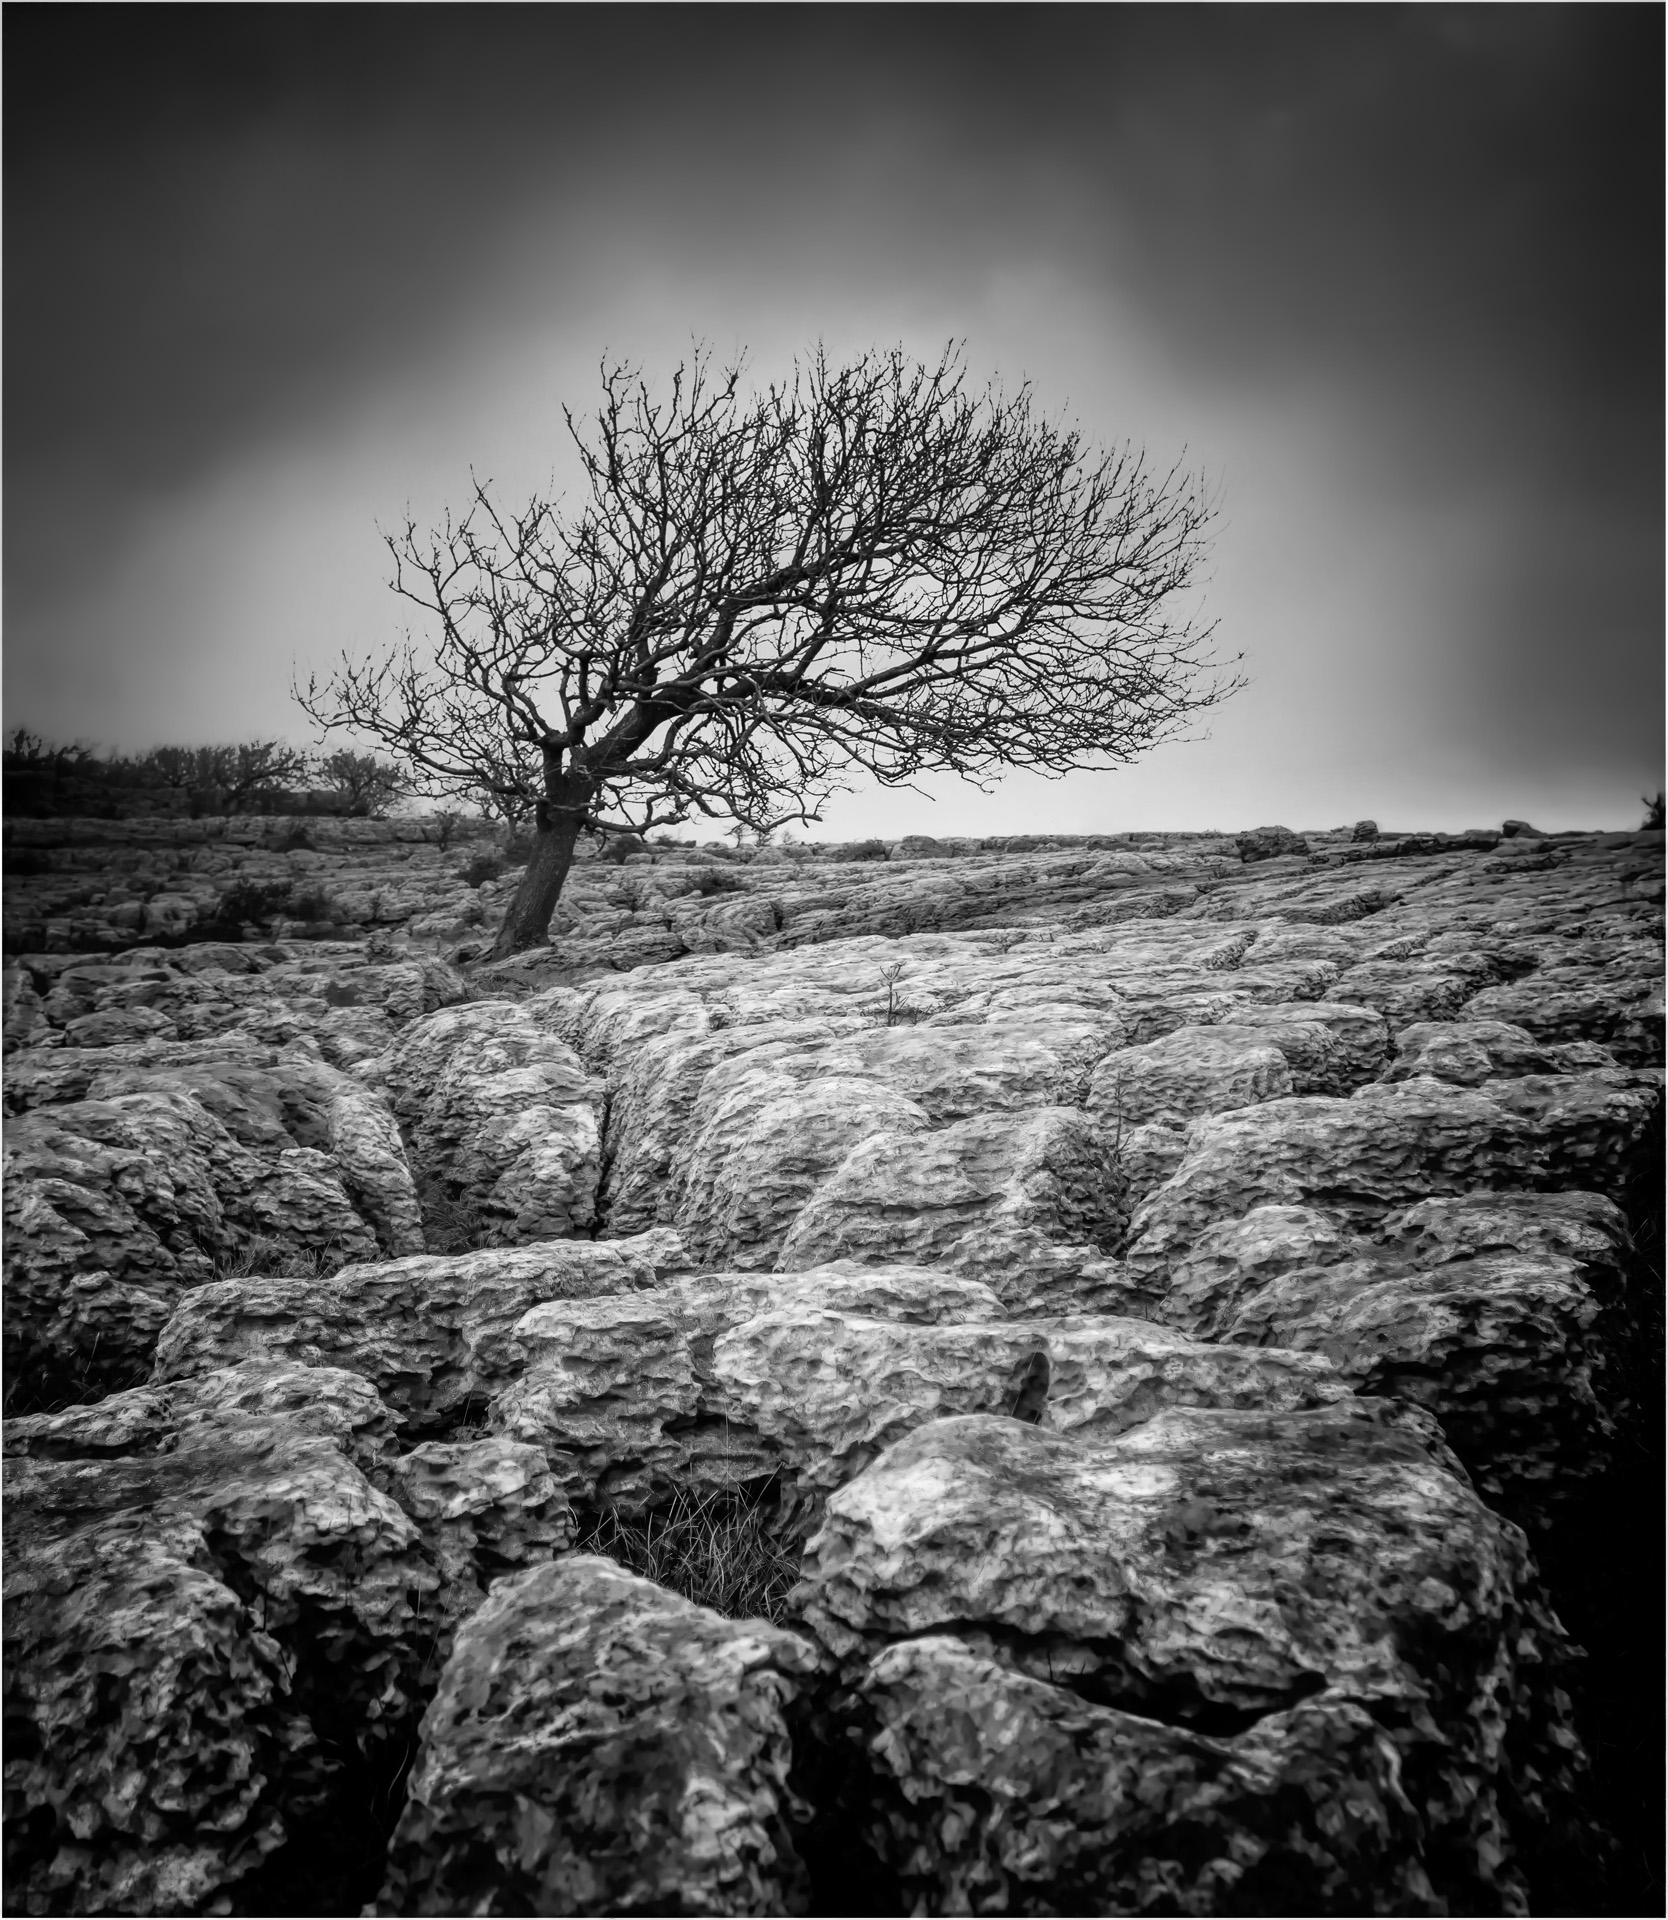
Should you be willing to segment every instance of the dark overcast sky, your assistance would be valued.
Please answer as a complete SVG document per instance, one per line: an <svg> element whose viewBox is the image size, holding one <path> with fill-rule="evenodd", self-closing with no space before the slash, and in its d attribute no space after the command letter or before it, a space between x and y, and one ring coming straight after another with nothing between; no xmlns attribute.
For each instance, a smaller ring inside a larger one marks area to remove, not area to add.
<svg viewBox="0 0 1668 1920"><path fill-rule="evenodd" d="M838 352L899 341L925 356L958 336L979 375L1024 376L1093 438L1188 454L1220 481L1224 511L1206 603L1253 679L1200 741L1167 747L1133 771L836 805L833 832L1326 823L1372 813L1389 824L1631 824L1662 776L1662 10L1656 7L1192 7L37 7L6 8L6 722L120 746L307 730L286 699L291 669L397 636L376 527L460 499L472 467L516 494L561 473L560 404L588 407L605 350L668 370L696 336L773 376L819 337Z"/></svg>

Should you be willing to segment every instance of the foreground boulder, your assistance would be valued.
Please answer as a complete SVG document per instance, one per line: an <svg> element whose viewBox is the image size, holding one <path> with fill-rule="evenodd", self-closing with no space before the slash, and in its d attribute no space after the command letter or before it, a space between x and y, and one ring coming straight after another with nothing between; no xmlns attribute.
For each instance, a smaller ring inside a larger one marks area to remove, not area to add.
<svg viewBox="0 0 1668 1920"><path fill-rule="evenodd" d="M333 1367L245 1366L6 1423L7 1878L13 1894L35 1912L173 1913L210 1906L309 1830L356 1768L396 1763L456 1628L497 1574L561 1553L573 1540L572 1516L536 1452L492 1437L396 1456L392 1414L366 1380ZM288 1874L317 1882L317 1862Z"/></svg>
<svg viewBox="0 0 1668 1920"><path fill-rule="evenodd" d="M1487 1499L1526 1525L1543 1526L1609 1464L1617 1348L1630 1335L1621 1264L1629 1242L1625 1220L1616 1207L1596 1193L1480 1194L1432 1199L1385 1217L1371 1238L1349 1231L1339 1219L1311 1208L1266 1206L1207 1232L1186 1257L1155 1311L1160 1319L1206 1340L1324 1353L1361 1392L1411 1400L1433 1412Z"/></svg>
<svg viewBox="0 0 1668 1920"><path fill-rule="evenodd" d="M869 1751L883 1757L858 1829L898 1876L918 1913L1448 1913L1423 1864L1421 1825L1401 1786L1397 1745L1363 1705L1322 1694L1263 1718L1240 1734L1211 1735L1104 1704L1023 1673L951 1636L927 1635L891 1646L871 1663L860 1686Z"/></svg>
<svg viewBox="0 0 1668 1920"><path fill-rule="evenodd" d="M463 1629L423 1722L420 1754L391 1850L379 1911L392 1914L622 1913L763 1914L807 1911L806 1880L785 1820L790 1749L784 1712L819 1661L801 1637L762 1621L728 1621L598 1557L580 1556L503 1580Z"/></svg>
<svg viewBox="0 0 1668 1920"><path fill-rule="evenodd" d="M253 1242L280 1234L322 1264L377 1256L376 1231L356 1210L333 1159L323 1150L287 1145L267 1157L242 1145L202 1103L184 1092L146 1091L40 1109L8 1124L6 1135L6 1357L9 1377L28 1380L38 1396L83 1398L96 1389L128 1385L143 1377L157 1333L185 1289L213 1278L217 1265Z"/></svg>
<svg viewBox="0 0 1668 1920"><path fill-rule="evenodd" d="M228 1404L92 1409L98 1423L68 1417L9 1436L34 1456L7 1461L6 1635L8 1883L33 1911L172 1913L207 1906L275 1851L327 1799L340 1752L362 1754L411 1720L436 1632L439 1578L415 1525L348 1454L375 1398L359 1381L323 1379L318 1416L287 1414L280 1382L275 1414L233 1392Z"/></svg>
<svg viewBox="0 0 1668 1920"><path fill-rule="evenodd" d="M1523 1911L1518 1837L1557 1829L1575 1747L1558 1678L1569 1649L1538 1593L1522 1533L1484 1508L1423 1416L1360 1400L1285 1415L1172 1408L1113 1440L1051 1434L1011 1419L953 1418L919 1428L831 1498L794 1601L846 1676L845 1714L861 1727L868 1776L850 1789L856 1819L922 1911L1119 1911L1160 1903L1188 1911Z"/></svg>

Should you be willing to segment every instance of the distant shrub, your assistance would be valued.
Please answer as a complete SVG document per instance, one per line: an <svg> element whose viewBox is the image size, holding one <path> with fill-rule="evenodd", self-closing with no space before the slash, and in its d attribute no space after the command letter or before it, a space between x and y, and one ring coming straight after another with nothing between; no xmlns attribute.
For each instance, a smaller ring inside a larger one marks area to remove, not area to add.
<svg viewBox="0 0 1668 1920"><path fill-rule="evenodd" d="M430 828L425 830L425 838L430 839L443 853L449 847L463 818L456 810L443 809L435 811L430 817Z"/></svg>
<svg viewBox="0 0 1668 1920"><path fill-rule="evenodd" d="M240 882L220 898L215 918L229 925L265 924L281 912L294 911L290 906L291 888L285 883L268 884Z"/></svg>
<svg viewBox="0 0 1668 1920"><path fill-rule="evenodd" d="M885 842L876 837L865 841L840 846L835 849L833 857L839 862L885 861L888 857L888 849Z"/></svg>
<svg viewBox="0 0 1668 1920"><path fill-rule="evenodd" d="M732 893L742 889L744 884L740 875L726 868L701 866L693 869L690 875L692 889L696 894L706 897L715 895Z"/></svg>
<svg viewBox="0 0 1668 1920"><path fill-rule="evenodd" d="M334 911L332 904L322 888L313 887L291 895L284 909L286 917L305 923L314 923L331 919Z"/></svg>
<svg viewBox="0 0 1668 1920"><path fill-rule="evenodd" d="M477 888L486 882L498 879L507 869L505 861L495 853L483 852L475 854L462 868L457 870L458 877L471 888Z"/></svg>
<svg viewBox="0 0 1668 1920"><path fill-rule="evenodd" d="M315 770L325 783L317 798L344 816L380 818L410 789L410 778L401 768L372 754L342 749L318 760Z"/></svg>
<svg viewBox="0 0 1668 1920"><path fill-rule="evenodd" d="M604 863L617 865L622 864L633 854L649 851L647 845L637 834L616 833L605 835L599 856Z"/></svg>
<svg viewBox="0 0 1668 1920"><path fill-rule="evenodd" d="M1641 831L1659 831L1665 828L1665 794L1660 790L1654 799L1647 796L1641 796L1643 803L1647 809L1646 817L1642 824Z"/></svg>

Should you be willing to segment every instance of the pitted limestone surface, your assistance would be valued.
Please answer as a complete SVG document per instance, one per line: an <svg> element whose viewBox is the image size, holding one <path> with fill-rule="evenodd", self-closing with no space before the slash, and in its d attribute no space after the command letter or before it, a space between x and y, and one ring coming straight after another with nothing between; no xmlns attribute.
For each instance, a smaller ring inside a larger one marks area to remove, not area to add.
<svg viewBox="0 0 1668 1920"><path fill-rule="evenodd" d="M815 1651L797 1635L761 1621L734 1621L690 1604L598 1557L580 1556L504 1579L464 1627L428 1714L408 1800L390 1848L388 1880L378 1910L386 1913L659 1912L724 1915L805 1912L808 1888L785 1818L791 1748L784 1713L817 1665Z"/></svg>
<svg viewBox="0 0 1668 1920"><path fill-rule="evenodd" d="M1374 1911L1521 1904L1513 1830L1559 1819L1571 1782L1566 1700L1556 1685L1568 1644L1540 1596L1523 1535L1483 1506L1426 1418L1361 1399L1281 1414L1170 1408L1120 1437L1062 1434L991 1416L939 1420L902 1439L829 1501L794 1602L841 1670L852 1718L866 1728L871 1840L935 1910L953 1911L972 1885L1007 1888L1021 1911L1050 1911L1075 1899L1096 1908L1166 1882L1206 1911L1267 1854L1267 1819L1245 1805L1278 1793L1290 1819L1328 1836L1300 1871L1338 1890L1358 1871ZM1182 1850L1174 1829L1151 1836L1146 1869L1115 1838L1115 1808L1148 1763L1175 1818L1222 1825L1223 1844ZM1351 1814L1329 1820L1300 1786L1319 1753L1331 1779L1363 1782ZM1125 1759L1108 1774L1062 1763L1074 1740ZM1009 1768L1036 1756L1035 1787L1015 1793ZM1229 1839L1244 1823L1264 1845ZM1226 1769L1233 1790L1210 1792Z"/></svg>
<svg viewBox="0 0 1668 1920"><path fill-rule="evenodd" d="M45 1411L13 1423L7 1671L32 1738L8 1744L15 1884L43 1912L235 1908L338 1789L327 1761L401 1730L440 1683L384 1903L401 1909L790 1910L806 1895L790 1827L814 1861L860 1844L917 1911L1521 1911L1524 1849L1558 1850L1577 1757L1559 1690L1567 1649L1510 1519L1556 1534L1603 1462L1628 1384L1639 1269L1613 1202L1637 1189L1660 1117L1661 836L1326 835L899 848L879 863L671 856L576 869L548 950L460 971L432 944L480 935L514 876L471 890L416 824L294 851L182 821L176 846L124 841L122 886L74 904L49 873L24 903L40 933L6 974L9 1340ZM623 1514L741 1481L796 1539L819 1522L798 1596L817 1641L702 1615L616 1571L567 1572L577 1504ZM168 943L217 921L229 889L303 882L351 940ZM257 1240L281 1242L290 1274L247 1272Z"/></svg>
<svg viewBox="0 0 1668 1920"><path fill-rule="evenodd" d="M532 1310L517 1329L529 1359L493 1400L493 1428L543 1449L558 1480L577 1504L637 1513L678 1488L707 1490L772 1479L789 1512L810 1512L901 1435L948 1413L1016 1413L1053 1431L1121 1432L1169 1405L1287 1408L1320 1405L1345 1393L1331 1364L1318 1356L1200 1344L1144 1322L1095 1316L1008 1319L988 1289L933 1271L848 1266L768 1279L704 1276L649 1293L552 1304Z"/></svg>
<svg viewBox="0 0 1668 1920"><path fill-rule="evenodd" d="M648 1289L688 1263L676 1233L659 1230L616 1242L553 1241L455 1256L423 1256L345 1268L327 1280L254 1278L201 1285L183 1299L158 1338L154 1376L159 1382L187 1378L251 1358L349 1367L370 1379L418 1432L439 1434L482 1417L494 1384L523 1361L513 1332L524 1314L540 1302Z"/></svg>

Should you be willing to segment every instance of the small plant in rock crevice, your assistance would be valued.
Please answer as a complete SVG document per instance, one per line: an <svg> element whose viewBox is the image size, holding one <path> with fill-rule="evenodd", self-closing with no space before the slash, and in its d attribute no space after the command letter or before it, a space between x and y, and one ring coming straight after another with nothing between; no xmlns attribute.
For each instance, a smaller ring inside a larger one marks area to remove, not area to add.
<svg viewBox="0 0 1668 1920"><path fill-rule="evenodd" d="M887 1000L882 1023L887 1029L904 1022L914 1026L919 1020L919 1010L911 1007L899 1000L897 992L898 983L905 969L904 961L882 966L879 970L881 979L886 989Z"/></svg>
<svg viewBox="0 0 1668 1920"><path fill-rule="evenodd" d="M429 1253L460 1254L476 1250L485 1244L486 1225L476 1208L461 1197L448 1194L437 1183L420 1183L419 1206Z"/></svg>
<svg viewBox="0 0 1668 1920"><path fill-rule="evenodd" d="M228 1280L252 1277L287 1278L319 1278L334 1272L344 1263L339 1247L323 1248L297 1246L272 1236L254 1236L235 1252L216 1262L216 1279Z"/></svg>
<svg viewBox="0 0 1668 1920"><path fill-rule="evenodd" d="M1113 1214L1118 1225L1103 1245L1103 1250L1120 1259L1127 1249L1130 1223L1135 1209L1131 1202L1131 1178L1124 1162L1126 1123L1123 1094L1124 1082L1121 1075L1113 1086L1110 1108L1110 1125L1102 1128L1107 1141L1108 1174L1113 1200Z"/></svg>
<svg viewBox="0 0 1668 1920"><path fill-rule="evenodd" d="M609 1509L601 1512L581 1532L577 1549L601 1554L693 1602L735 1619L763 1618L779 1624L787 1618L786 1596L801 1575L797 1558L774 1534L775 1507L766 1488L677 1490L668 1503L630 1520Z"/></svg>
<svg viewBox="0 0 1668 1920"><path fill-rule="evenodd" d="M52 1414L73 1406L89 1405L126 1386L139 1384L138 1379L124 1380L118 1371L100 1367L99 1353L103 1335L95 1334L90 1348L69 1365L25 1365L7 1380L0 1403L0 1413L7 1419L33 1414Z"/></svg>

